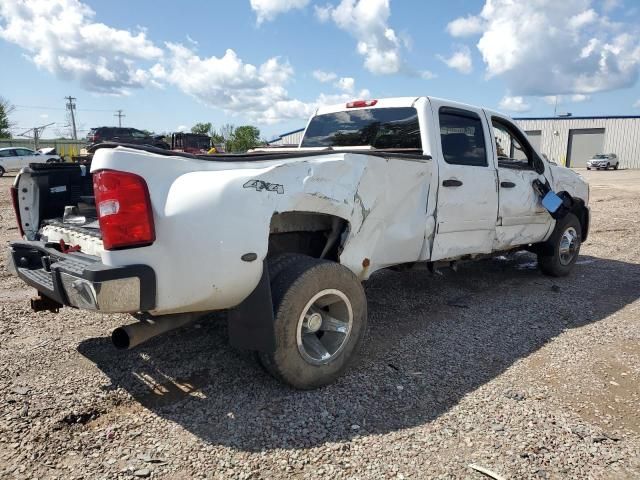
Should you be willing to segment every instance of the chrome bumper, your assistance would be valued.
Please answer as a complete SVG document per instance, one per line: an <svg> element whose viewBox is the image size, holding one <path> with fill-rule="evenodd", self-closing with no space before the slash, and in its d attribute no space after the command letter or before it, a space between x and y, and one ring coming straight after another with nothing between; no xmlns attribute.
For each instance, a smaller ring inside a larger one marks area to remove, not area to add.
<svg viewBox="0 0 640 480"><path fill-rule="evenodd" d="M131 265L120 267L112 267L102 264L99 258L83 254L79 252L63 253L56 249L56 244L47 244L43 242L28 241L26 242L13 242L10 247L8 268L21 279L38 290L41 295L60 304L82 309L110 313L132 313L153 310L156 302L156 284L155 273L151 267L144 265Z"/></svg>

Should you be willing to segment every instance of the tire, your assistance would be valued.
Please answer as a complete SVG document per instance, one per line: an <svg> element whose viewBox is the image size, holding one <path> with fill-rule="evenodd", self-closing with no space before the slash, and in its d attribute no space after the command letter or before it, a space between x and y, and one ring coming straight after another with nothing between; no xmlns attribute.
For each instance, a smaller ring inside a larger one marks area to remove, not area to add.
<svg viewBox="0 0 640 480"><path fill-rule="evenodd" d="M5 167L0 166L0 177L4 176L4 175L6 172L7 171L3 168Z"/></svg>
<svg viewBox="0 0 640 480"><path fill-rule="evenodd" d="M608 170L609 170L610 166L610 165L611 164L607 163L605 168L603 169Z"/></svg>
<svg viewBox="0 0 640 480"><path fill-rule="evenodd" d="M590 167L586 167L586 170L591 170L591 168Z"/></svg>
<svg viewBox="0 0 640 480"><path fill-rule="evenodd" d="M332 382L341 375L354 360L365 336L367 324L367 305L364 290L358 278L347 268L337 263L303 256L288 254L281 271L272 276L272 291L275 319L276 349L274 353L258 353L259 361L269 373L279 380L295 388L305 390L317 388ZM327 301L332 302L326 306L319 306Z"/></svg>
<svg viewBox="0 0 640 480"><path fill-rule="evenodd" d="M613 167L615 169L613 170L618 170L619 164L620 163L615 163L617 164Z"/></svg>
<svg viewBox="0 0 640 480"><path fill-rule="evenodd" d="M582 235L580 222L576 216L572 213L568 213L564 218L558 220L551 236L546 242L542 244L538 254L538 263L541 270L545 275L560 277L569 275L573 269L580 252Z"/></svg>

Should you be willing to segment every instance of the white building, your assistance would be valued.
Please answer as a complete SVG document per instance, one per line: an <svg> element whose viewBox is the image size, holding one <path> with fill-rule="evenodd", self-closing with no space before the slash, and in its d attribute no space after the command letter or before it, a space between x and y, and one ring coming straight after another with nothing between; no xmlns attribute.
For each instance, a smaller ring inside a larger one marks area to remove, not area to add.
<svg viewBox="0 0 640 480"><path fill-rule="evenodd" d="M640 116L570 117L519 118L514 119L522 129L526 131L533 145L542 153L559 164L575 167L584 167L587 159L598 153L613 153L618 156L621 168L640 168Z"/></svg>
<svg viewBox="0 0 640 480"><path fill-rule="evenodd" d="M298 146L302 139L305 128L301 128L296 130L282 134L278 137L268 142L268 146Z"/></svg>

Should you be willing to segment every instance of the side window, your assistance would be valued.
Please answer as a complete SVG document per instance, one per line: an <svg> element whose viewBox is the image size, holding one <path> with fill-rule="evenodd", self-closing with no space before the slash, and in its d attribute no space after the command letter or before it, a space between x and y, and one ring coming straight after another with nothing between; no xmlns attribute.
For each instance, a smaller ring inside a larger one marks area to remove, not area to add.
<svg viewBox="0 0 640 480"><path fill-rule="evenodd" d="M22 148L21 148L14 150L16 151L18 156L30 156L34 154L34 152L30 150Z"/></svg>
<svg viewBox="0 0 640 480"><path fill-rule="evenodd" d="M440 131L442 148L444 159L447 163L452 164L472 166L488 166L483 128L480 118L476 113L459 109L444 107L439 112Z"/></svg>
<svg viewBox="0 0 640 480"><path fill-rule="evenodd" d="M533 169L533 153L531 147L517 130L507 122L501 119L494 117L492 121L493 130L499 167L510 168Z"/></svg>
<svg viewBox="0 0 640 480"><path fill-rule="evenodd" d="M15 151L11 149L6 149L8 150L0 150L0 157L8 157L15 156Z"/></svg>

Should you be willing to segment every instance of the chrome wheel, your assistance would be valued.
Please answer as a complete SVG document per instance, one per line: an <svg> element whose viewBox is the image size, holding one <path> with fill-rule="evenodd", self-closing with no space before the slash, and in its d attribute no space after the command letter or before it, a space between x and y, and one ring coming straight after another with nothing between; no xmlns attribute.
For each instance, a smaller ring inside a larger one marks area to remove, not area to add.
<svg viewBox="0 0 640 480"><path fill-rule="evenodd" d="M576 256L579 246L579 240L578 235L574 227L570 227L565 230L560 239L559 246L559 260L561 264L565 266L570 264Z"/></svg>
<svg viewBox="0 0 640 480"><path fill-rule="evenodd" d="M297 347L304 360L311 364L319 365L328 363L343 350L351 333L353 321L353 311L350 300L343 292L333 289L327 289L321 291L312 297L303 310L299 318L297 329Z"/></svg>

